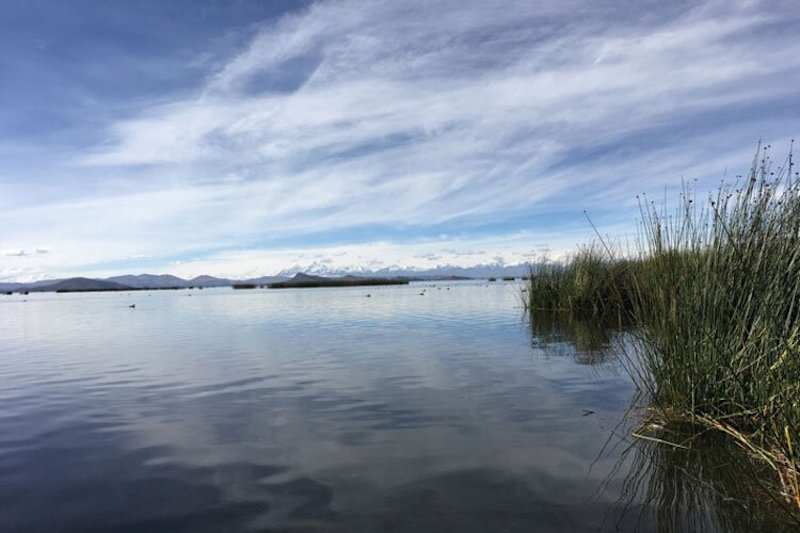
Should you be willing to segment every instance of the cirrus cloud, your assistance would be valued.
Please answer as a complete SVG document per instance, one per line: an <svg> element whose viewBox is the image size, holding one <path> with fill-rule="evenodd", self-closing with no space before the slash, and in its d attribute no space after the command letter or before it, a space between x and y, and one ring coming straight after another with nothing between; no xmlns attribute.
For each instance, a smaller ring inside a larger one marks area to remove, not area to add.
<svg viewBox="0 0 800 533"><path fill-rule="evenodd" d="M800 47L793 33L800 15L793 3L708 1L679 3L479 2L342 1L313 3L258 25L250 37L220 50L199 50L218 59L191 63L193 76L181 90L143 97L136 107L116 114L114 104L102 107L100 137L67 151L54 171L76 185L42 200L36 179L25 181L0 173L0 197L7 198L0 216L4 247L24 249L27 242L57 242L59 254L35 253L40 268L121 272L140 261L178 273L202 264L210 273L236 275L252 271L254 255L262 258L263 275L294 264L285 250L340 252L336 265L429 264L450 252L429 245L441 234L462 244L453 256L477 262L483 255L507 262L527 256L544 240L561 252L588 234L580 211L587 208L603 231L633 231L635 193L679 184L681 177L699 178L699 188L714 183L725 170L744 167L759 136L784 147L799 121L795 87L800 86ZM510 250L501 249L509 235L523 235ZM37 170L37 160L28 154L28 166Z"/></svg>

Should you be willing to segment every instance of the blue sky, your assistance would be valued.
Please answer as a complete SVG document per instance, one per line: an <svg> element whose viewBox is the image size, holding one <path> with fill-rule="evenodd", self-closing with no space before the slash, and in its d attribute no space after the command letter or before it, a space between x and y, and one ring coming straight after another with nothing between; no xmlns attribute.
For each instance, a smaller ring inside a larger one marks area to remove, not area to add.
<svg viewBox="0 0 800 533"><path fill-rule="evenodd" d="M682 180L697 180L700 191L746 170L759 138L772 145L779 159L800 129L800 5L793 1L634 2L340 1L327 2L169 1L115 2L5 0L0 15L0 280L147 272L251 277L314 264L340 269L517 263L546 254L557 258L593 236L582 210L586 209L601 232L621 236L635 232L636 194L678 190Z"/></svg>

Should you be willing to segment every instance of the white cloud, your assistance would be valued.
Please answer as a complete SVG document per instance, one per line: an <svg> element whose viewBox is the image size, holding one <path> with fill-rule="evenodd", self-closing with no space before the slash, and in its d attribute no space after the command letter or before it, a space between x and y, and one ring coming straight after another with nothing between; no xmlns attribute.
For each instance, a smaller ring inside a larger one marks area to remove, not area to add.
<svg viewBox="0 0 800 533"><path fill-rule="evenodd" d="M443 256L432 253L426 253L422 254L418 254L413 257L416 259L424 259L428 261L436 261L442 259L442 257Z"/></svg>

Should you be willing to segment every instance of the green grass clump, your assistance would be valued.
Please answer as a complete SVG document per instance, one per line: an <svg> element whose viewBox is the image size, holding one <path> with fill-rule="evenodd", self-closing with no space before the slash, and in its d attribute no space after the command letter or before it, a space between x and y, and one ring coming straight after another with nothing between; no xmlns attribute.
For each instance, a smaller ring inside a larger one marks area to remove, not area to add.
<svg viewBox="0 0 800 533"><path fill-rule="evenodd" d="M610 313L630 312L632 301L630 292L632 271L637 266L633 261L615 259L598 244L591 244L581 248L564 263L548 263L532 266L526 290L526 306L532 311L565 311L584 316L606 316Z"/></svg>
<svg viewBox="0 0 800 533"><path fill-rule="evenodd" d="M791 152L786 165L774 170L765 151L759 150L748 175L731 185L724 184L705 202L698 202L692 191L685 191L675 212L641 199L641 230L633 259L620 259L596 246L583 249L567 263L532 272L527 295L529 308L544 307L581 312L604 313L610 310L627 315L633 323L636 340L628 350L628 368L640 389L646 392L654 407L727 434L779 472L786 494L800 506L800 482L797 446L800 435L800 180L792 172Z"/></svg>

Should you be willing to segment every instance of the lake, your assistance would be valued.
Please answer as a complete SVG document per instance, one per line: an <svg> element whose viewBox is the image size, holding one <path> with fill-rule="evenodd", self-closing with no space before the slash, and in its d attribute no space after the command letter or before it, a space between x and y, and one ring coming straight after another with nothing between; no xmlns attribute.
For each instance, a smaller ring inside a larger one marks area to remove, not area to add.
<svg viewBox="0 0 800 533"><path fill-rule="evenodd" d="M741 485L749 461L722 444L693 454L630 438L638 415L627 416L636 392L613 352L622 334L553 319L525 320L518 282L417 282L407 286L266 290L219 289L117 293L0 295L0 531L365 531L417 532L686 530L791 530L777 506ZM725 491L746 495L735 502Z"/></svg>

